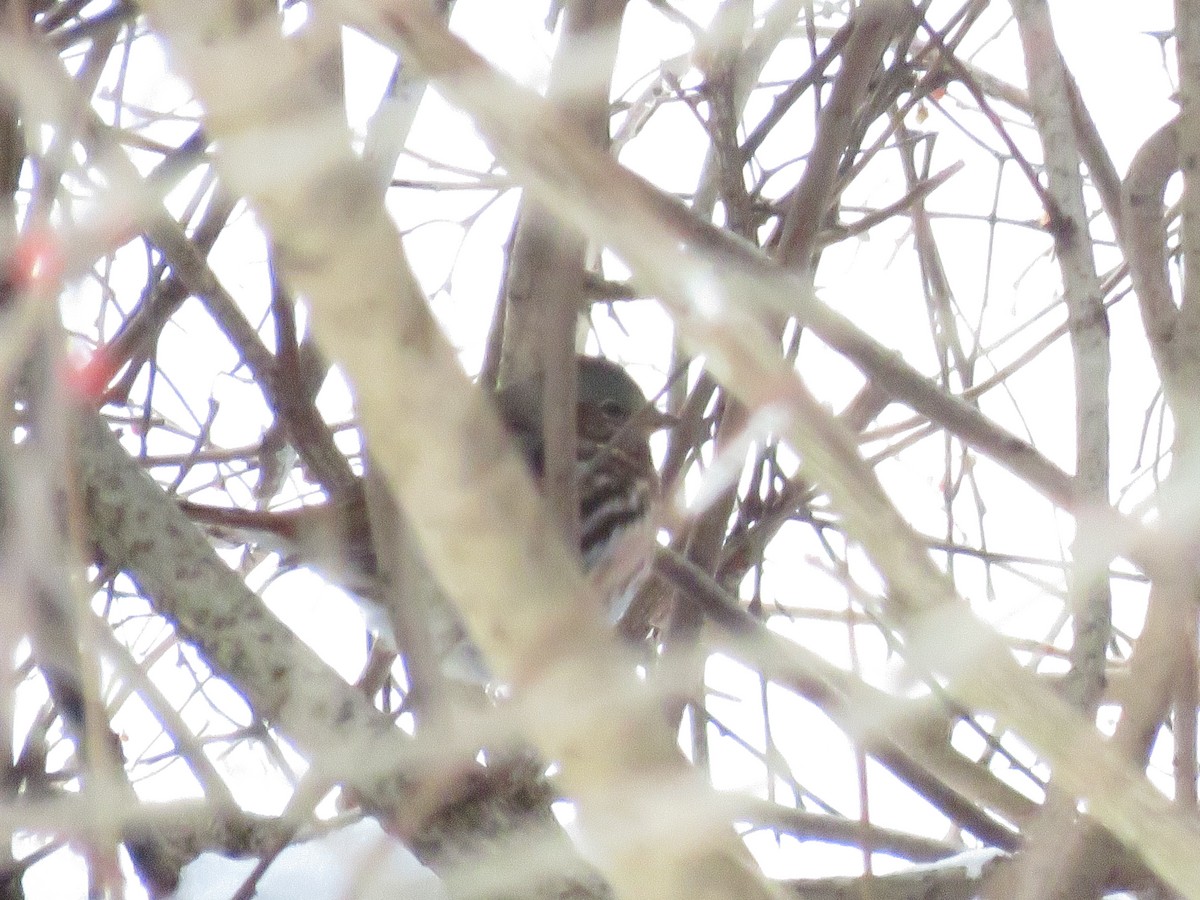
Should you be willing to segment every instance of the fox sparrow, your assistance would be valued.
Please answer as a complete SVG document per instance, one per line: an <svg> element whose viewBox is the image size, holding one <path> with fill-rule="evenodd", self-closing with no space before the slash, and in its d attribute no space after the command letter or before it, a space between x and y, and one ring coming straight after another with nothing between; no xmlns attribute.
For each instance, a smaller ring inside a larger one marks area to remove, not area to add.
<svg viewBox="0 0 1200 900"><path fill-rule="evenodd" d="M577 476L580 507L580 549L584 565L598 585L599 594L606 599L609 624L615 624L627 608L652 559L655 542L655 523L648 513L660 486L649 448L649 435L673 423L674 419L650 405L639 386L621 366L603 358L580 356L577 360ZM533 379L507 387L497 394L497 407L506 429L514 436L535 477L541 479L544 457L540 381Z"/></svg>
<svg viewBox="0 0 1200 900"><path fill-rule="evenodd" d="M660 486L649 448L649 435L674 421L651 405L633 378L614 361L582 355L578 357L577 414L581 552L584 564L608 603L609 622L615 623L626 609L651 560L654 548L654 524L648 513ZM360 483L335 501L282 512L239 510L182 502L182 508L193 520L209 527L218 536L278 552L290 563L309 566L336 584L369 600L378 587L377 564L362 487ZM498 391L494 399L501 420L517 444L535 478L541 478L544 462L541 379L536 378L515 383Z"/></svg>

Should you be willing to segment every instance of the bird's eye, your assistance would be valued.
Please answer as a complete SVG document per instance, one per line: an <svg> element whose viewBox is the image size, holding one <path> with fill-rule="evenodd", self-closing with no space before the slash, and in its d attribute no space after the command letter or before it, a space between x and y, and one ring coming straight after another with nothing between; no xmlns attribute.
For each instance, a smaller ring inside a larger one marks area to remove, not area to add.
<svg viewBox="0 0 1200 900"><path fill-rule="evenodd" d="M610 418L617 419L623 417L624 411L622 407L616 400L610 398L602 401L600 407L603 413Z"/></svg>

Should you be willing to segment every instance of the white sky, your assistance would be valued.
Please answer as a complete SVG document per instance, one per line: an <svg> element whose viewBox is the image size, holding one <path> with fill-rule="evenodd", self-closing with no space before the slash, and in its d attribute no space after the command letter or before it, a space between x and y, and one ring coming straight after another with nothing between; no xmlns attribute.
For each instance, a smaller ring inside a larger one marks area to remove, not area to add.
<svg viewBox="0 0 1200 900"><path fill-rule="evenodd" d="M1134 4L1097 0L1052 3L1060 43L1117 167L1123 174L1140 143L1173 115L1172 87L1157 41L1141 33L1169 29L1172 5L1164 0ZM483 213L464 237L459 221L478 209L488 194L394 191L390 199L413 265L469 370L477 367L517 194L512 191ZM910 362L932 373L927 324L906 223L902 218L828 251L817 276L820 296L893 346L927 348ZM192 409L204 410L210 392L236 415L217 416L212 439L228 447L255 443L268 416L254 386L227 374L236 359L194 306L163 333L162 358L212 376L178 388ZM543 30L547 0L459 0L454 23L471 43L498 65L529 86L543 87L554 42ZM998 390L984 400L984 410L1070 470L1074 455L1069 424L1070 361L1063 341L1010 383L1020 409ZM266 595L294 629L349 677L361 663L362 628L352 614L331 616L329 604L349 602L305 571L284 575ZM1000 245L988 286L993 311L1009 311L1007 326L992 313L988 331L997 337L1056 301L1060 282L1044 236L1031 231ZM772 701L809 745L828 749L790 759L801 783L820 787L824 799L852 816L860 803L851 747L844 735L803 702L773 690ZM621 160L666 189L690 192L697 184L705 139L691 113L678 104L661 111ZM933 211L977 213L991 205L996 165L931 106L926 120L909 126L938 134L934 171L961 160L968 166L928 202ZM692 38L638 0L632 0L613 90L636 97L654 70L647 63L687 53ZM917 527L937 535L946 527L940 484L921 473L939 471L942 444L928 440L880 466L880 475L905 514ZM669 321L655 305L623 305L625 334L612 322L600 322L605 352L631 362L631 371L653 392L663 381ZM1113 419L1137 422L1155 387L1132 301L1113 310L1114 359ZM463 169L485 171L492 161L468 120L431 95L413 133L410 149ZM1069 539L1070 523L1046 516L1031 522L1027 489L989 493L989 528L999 528L1004 551L1041 555ZM212 263L235 296L266 298L265 252L251 214L241 211L213 254ZM853 873L862 869L859 851L762 837L752 843L771 876ZM820 553L798 524L785 552L794 558L766 567L764 595L794 595L799 566L805 569L804 605L844 609L846 591L835 580L814 573L797 551ZM329 845L314 844L282 860L260 896L340 896ZM358 35L347 35L348 113L360 134L378 101L392 56ZM948 824L875 765L870 767L873 820L940 838ZM712 699L712 713L748 737L761 733L756 677L729 662L713 661L711 678L731 699ZM276 812L287 799L288 786L265 757L241 746L221 761L240 785L239 797L257 811ZM999 601L976 607L1000 626L1027 634L1038 621L1048 630L1058 611L1037 586L1013 580L998 587ZM952 284L962 296L983 291L986 279L978 247L987 232L944 220L939 234ZM802 367L815 392L837 409L852 395L861 381L848 365L809 341ZM164 78L151 40L136 43L144 106L172 110L188 96L178 82ZM761 768L730 740L713 740L714 770L718 786L761 792ZM805 622L802 628L777 627L844 666L849 664L844 624ZM873 631L859 631L859 648L868 681L894 687L901 676ZM1002 78L1023 85L1021 61L1012 34L969 59ZM902 181L881 168L855 185L847 204L880 205L901 196ZM62 896L68 855L59 853L29 873L29 897ZM789 159L812 140L803 122L779 130L762 150L766 163ZM398 865L390 854L376 855L379 837L366 825L333 839L390 871ZM1013 173L1000 202L1000 215L1035 221L1041 212ZM190 779L177 764L140 787L144 792L185 793ZM1114 481L1133 469L1137 435L1114 435ZM203 878L192 872L180 898L216 898L213 861L206 859ZM94 285L82 285L65 307L83 329L94 315ZM164 692L188 690L188 675L165 662L154 675ZM347 398L333 386L321 397L333 419L348 418ZM717 5L708 0L685 0L676 5L704 25ZM1119 625L1137 631L1140 607L1136 599L1118 605ZM160 390L160 412L187 423L193 415L182 401L174 408ZM452 178L405 159L398 175ZM1007 4L993 4L994 28L976 27L978 35L991 35L1009 14ZM194 176L172 195L173 207L182 207L198 183ZM961 583L973 600L984 600L983 581L966 576ZM1032 337L997 353L997 366L1032 343ZM992 471L980 475L985 482L1013 484L1006 475ZM175 447L164 441L154 452L175 452L190 445L182 436ZM1057 384L1044 403L1029 403L1028 396ZM750 114L765 109L773 90L750 104ZM972 122L955 102L953 88L945 109ZM794 71L785 58L766 74Z"/></svg>

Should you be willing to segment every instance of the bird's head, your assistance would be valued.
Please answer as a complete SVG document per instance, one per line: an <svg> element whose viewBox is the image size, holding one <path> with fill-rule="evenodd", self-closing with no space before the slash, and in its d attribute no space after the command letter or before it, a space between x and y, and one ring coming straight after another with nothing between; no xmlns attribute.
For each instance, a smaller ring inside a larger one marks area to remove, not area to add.
<svg viewBox="0 0 1200 900"><path fill-rule="evenodd" d="M628 372L618 364L600 357L580 356L578 360L578 401L581 414L587 411L602 416L613 429L628 426L645 435L675 424L676 418L660 411L648 401L641 388Z"/></svg>

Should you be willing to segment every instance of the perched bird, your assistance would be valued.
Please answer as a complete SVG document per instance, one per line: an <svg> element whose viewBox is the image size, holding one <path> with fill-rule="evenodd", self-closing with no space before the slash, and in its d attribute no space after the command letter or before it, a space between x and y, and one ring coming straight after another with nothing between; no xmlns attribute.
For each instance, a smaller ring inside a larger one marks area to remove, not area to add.
<svg viewBox="0 0 1200 900"><path fill-rule="evenodd" d="M655 546L656 525L649 513L661 487L648 444L651 434L674 423L674 417L659 411L649 402L635 380L617 363L598 357L580 356L577 360L577 478L579 499L580 549L585 569L591 574L607 604L608 622L615 624L628 607L651 562ZM536 480L542 478L544 462L540 380L530 379L501 389L495 401L506 430L515 438Z"/></svg>
<svg viewBox="0 0 1200 900"><path fill-rule="evenodd" d="M600 357L578 356L577 471L580 505L580 550L584 565L599 585L599 593L607 599L609 620L614 625L628 606L653 557L656 530L649 514L660 485L649 447L649 435L673 423L673 418L655 409L634 380L620 365ZM308 566L342 587L369 600L378 587L377 561L361 482L334 501L280 512L241 510L184 502L180 505L190 517L224 539L252 543L281 554L287 564ZM504 387L494 397L496 409L535 478L541 480L546 459L542 424L542 379L533 377Z"/></svg>

